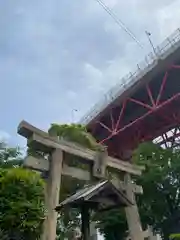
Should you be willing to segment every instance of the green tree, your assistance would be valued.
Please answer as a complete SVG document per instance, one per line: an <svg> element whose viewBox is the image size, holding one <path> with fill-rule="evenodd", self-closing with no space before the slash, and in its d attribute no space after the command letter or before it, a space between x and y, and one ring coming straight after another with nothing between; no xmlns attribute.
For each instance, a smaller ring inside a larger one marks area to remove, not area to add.
<svg viewBox="0 0 180 240"><path fill-rule="evenodd" d="M142 221L145 225L149 224L153 227L155 231L160 233L164 239L169 239L169 235L174 231L180 230L180 224L178 227L180 216L180 151L172 149L164 149L152 143L147 143L141 145L135 153L134 159L136 163L144 165L146 168L142 176L137 179L137 183L143 186L144 194L139 196L138 197L138 203L140 207L140 211L142 219Z"/></svg>
<svg viewBox="0 0 180 240"><path fill-rule="evenodd" d="M169 239L172 240L179 240L180 238L180 234L171 234Z"/></svg>
<svg viewBox="0 0 180 240"><path fill-rule="evenodd" d="M44 205L44 199L43 182L38 174L21 168L13 168L11 169L1 169L0 174L0 226L1 230L5 232L9 239L22 239L26 240L39 239L41 232L42 222L43 224L45 210Z"/></svg>
<svg viewBox="0 0 180 240"><path fill-rule="evenodd" d="M6 146L8 145L3 142L0 142L0 168L8 168L20 166L22 163L22 155L21 151L19 147L12 147Z"/></svg>
<svg viewBox="0 0 180 240"><path fill-rule="evenodd" d="M99 214L99 213L95 215L95 219L97 222L97 227L99 228L100 232L104 237L107 240L125 239L125 238L127 235L127 224L125 216L125 212L124 209L120 208L121 209L114 209L103 213L103 212Z"/></svg>
<svg viewBox="0 0 180 240"><path fill-rule="evenodd" d="M41 229L45 213L44 202L44 185L43 181L37 173L30 171L24 169L20 167L22 163L22 153L18 147L9 147L4 143L0 143L0 239L6 240L13 239L23 239L38 239L41 233Z"/></svg>
<svg viewBox="0 0 180 240"><path fill-rule="evenodd" d="M145 170L142 175L134 180L137 184L142 185L144 191L143 195L137 195L137 202L139 209L144 230L148 225L153 226L154 232L162 234L163 239L168 240L171 233L180 229L178 225L180 217L180 151L171 149L164 149L152 143L145 143L140 145L138 149L135 152L133 158L135 163L145 166ZM111 235L116 234L118 230L122 232L122 236L117 239L124 239L125 234L127 230L126 220L124 216L120 211L118 212L109 211L107 214L107 217L103 217L99 224L101 231L105 236L107 240L112 239Z"/></svg>

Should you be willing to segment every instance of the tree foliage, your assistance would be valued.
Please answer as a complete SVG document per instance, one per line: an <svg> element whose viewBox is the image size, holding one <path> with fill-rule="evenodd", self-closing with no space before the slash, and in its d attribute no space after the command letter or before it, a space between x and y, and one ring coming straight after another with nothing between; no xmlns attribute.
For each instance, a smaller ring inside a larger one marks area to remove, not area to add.
<svg viewBox="0 0 180 240"><path fill-rule="evenodd" d="M180 151L171 149L164 149L152 143L147 143L141 145L137 151L135 152L134 159L136 163L144 165L146 169L142 176L137 179L137 183L143 186L144 194L138 197L138 201L140 208L143 223L151 225L155 231L160 232L164 239L168 239L170 234L175 231L180 230L179 220L180 218Z"/></svg>
<svg viewBox="0 0 180 240"><path fill-rule="evenodd" d="M150 143L141 144L134 154L133 159L135 163L145 166L145 170L142 175L133 180L138 184L142 185L144 193L141 195L137 195L137 202L139 209L141 220L144 230L146 229L148 225L152 226L155 232L160 233L164 240L169 239L170 234L179 232L180 228L179 222L180 216L180 151L178 150L176 151L172 149L163 149L157 145ZM112 239L111 235L115 234L118 230L122 232L122 236L117 239L123 239L123 232L128 231L125 216L121 212L117 212L109 211L106 216L101 220L99 225L107 240Z"/></svg>
<svg viewBox="0 0 180 240"><path fill-rule="evenodd" d="M19 147L11 147L7 146L4 142L0 142L0 168L7 168L16 167L22 164L22 154Z"/></svg>
<svg viewBox="0 0 180 240"><path fill-rule="evenodd" d="M170 240L179 240L180 238L180 234L171 234L170 236Z"/></svg>
<svg viewBox="0 0 180 240"><path fill-rule="evenodd" d="M107 240L125 239L125 238L127 235L127 224L125 216L125 212L124 209L120 208L121 209L114 209L106 212L98 213L95 215L95 219L97 222L97 226L99 229L102 235L104 235L104 238Z"/></svg>
<svg viewBox="0 0 180 240"><path fill-rule="evenodd" d="M22 156L21 152L19 148L12 148L1 142L0 147L0 239L7 240L13 239L16 240L24 239L28 240L35 239L39 239L41 232L42 224L44 217L45 212L44 203L44 185L43 181L37 173L23 169L20 166L22 162Z"/></svg>
<svg viewBox="0 0 180 240"><path fill-rule="evenodd" d="M3 231L8 235L9 239L24 239L28 240L35 239L39 239L41 232L42 223L44 219L44 200L43 181L41 180L39 175L31 171L26 170L21 168L13 168L11 169L2 169L0 172L0 226Z"/></svg>

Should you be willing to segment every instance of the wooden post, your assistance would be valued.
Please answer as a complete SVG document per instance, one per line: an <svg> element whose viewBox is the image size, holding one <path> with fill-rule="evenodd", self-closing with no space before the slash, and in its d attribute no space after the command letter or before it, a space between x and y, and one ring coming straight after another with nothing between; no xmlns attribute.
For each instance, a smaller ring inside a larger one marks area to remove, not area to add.
<svg viewBox="0 0 180 240"><path fill-rule="evenodd" d="M127 197L132 201L134 205L129 207L126 207L125 209L128 226L129 230L129 235L130 233L131 240L144 240L143 233L142 229L139 215L138 210L137 203L136 205L135 195L132 188L132 184L130 174L125 174L124 180L127 185L126 191L127 195Z"/></svg>
<svg viewBox="0 0 180 240"><path fill-rule="evenodd" d="M46 205L48 213L44 225L44 229L43 240L55 240L56 238L56 233L57 217L57 213L55 210L56 206L59 204L59 200L61 181L62 166L63 158L63 154L62 150L58 149L55 149L52 153L49 160L50 164L49 175L47 180Z"/></svg>
<svg viewBox="0 0 180 240"><path fill-rule="evenodd" d="M85 240L89 240L90 234L90 227L89 222L90 218L89 213L89 207L83 204L81 208L81 212L82 226L82 239Z"/></svg>

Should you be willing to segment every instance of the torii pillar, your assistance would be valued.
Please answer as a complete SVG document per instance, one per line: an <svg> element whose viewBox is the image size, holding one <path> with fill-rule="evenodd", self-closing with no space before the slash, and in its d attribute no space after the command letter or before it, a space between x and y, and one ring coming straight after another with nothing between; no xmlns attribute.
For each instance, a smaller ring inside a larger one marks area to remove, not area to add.
<svg viewBox="0 0 180 240"><path fill-rule="evenodd" d="M127 185L126 192L128 198L132 201L134 205L125 208L125 211L126 215L129 231L129 233L131 240L144 240L144 232L143 234L141 223L139 214L134 192L132 188L132 183L131 178L129 174L125 174L124 181Z"/></svg>

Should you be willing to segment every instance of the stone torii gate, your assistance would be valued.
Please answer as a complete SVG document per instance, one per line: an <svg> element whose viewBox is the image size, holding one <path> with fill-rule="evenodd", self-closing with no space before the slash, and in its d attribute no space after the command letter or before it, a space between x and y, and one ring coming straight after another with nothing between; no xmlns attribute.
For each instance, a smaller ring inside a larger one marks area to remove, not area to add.
<svg viewBox="0 0 180 240"><path fill-rule="evenodd" d="M112 182L118 187L122 189L126 192L127 196L133 203L133 205L125 209L131 240L144 240L144 234L142 230L135 198L135 193L142 194L142 187L132 183L131 179L131 175L141 175L141 173L144 168L136 165L125 162L107 155L106 151L102 152L98 152L92 151L74 143L60 139L56 136L52 134L49 134L33 126L26 121L22 121L18 127L18 133L27 139L27 144L35 150L39 150L45 153L49 154L49 160L41 158L36 158L32 156L26 157L24 161L25 166L34 170L42 172L46 172L47 176L46 183L46 205L48 213L44 225L44 231L42 239L45 240L56 240L56 235L57 213L55 209L59 203L59 199L61 183L61 176L63 175L87 181L97 178L96 179L106 178L106 170L115 170L123 178L117 177L112 177ZM82 162L89 165L89 170L85 170L67 165L67 164L63 158L63 153L66 153L80 157Z"/></svg>

